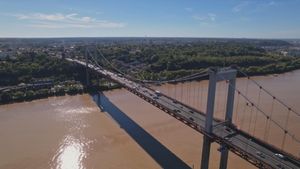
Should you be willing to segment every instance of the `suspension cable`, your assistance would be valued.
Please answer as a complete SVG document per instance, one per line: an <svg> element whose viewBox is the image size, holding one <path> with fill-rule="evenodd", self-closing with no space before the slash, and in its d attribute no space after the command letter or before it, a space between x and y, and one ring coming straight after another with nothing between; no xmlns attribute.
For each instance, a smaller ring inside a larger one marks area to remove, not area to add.
<svg viewBox="0 0 300 169"><path fill-rule="evenodd" d="M270 116L267 116L266 119L265 125L264 136L264 140L268 139L267 138L267 131L268 127L267 129L268 125Z"/></svg>
<svg viewBox="0 0 300 169"><path fill-rule="evenodd" d="M245 76L245 77L249 77L249 79L255 84L259 87L261 87L262 90L272 97L275 97L273 94L263 87L256 81L251 78L250 77L249 75L248 75L244 72L239 69L237 70ZM298 116L300 116L300 113L298 112L297 112L285 103L280 99L276 98L276 102L277 101L281 104L287 108L291 109L291 113L292 112Z"/></svg>
<svg viewBox="0 0 300 169"><path fill-rule="evenodd" d="M91 53L87 47L86 50L88 54L89 54L94 62L98 67L102 68L103 67L99 65L97 61L96 61L94 57Z"/></svg>
<svg viewBox="0 0 300 169"><path fill-rule="evenodd" d="M170 98L171 97L170 92L171 94L170 89L170 87L168 83L166 86L167 90L167 94Z"/></svg>
<svg viewBox="0 0 300 169"><path fill-rule="evenodd" d="M114 66L113 65L109 60L108 62L108 60L103 54L98 47L97 45L96 48L97 51L100 55L113 69L119 73L123 75L125 75L125 73L124 73L118 69Z"/></svg>
<svg viewBox="0 0 300 169"><path fill-rule="evenodd" d="M193 80L202 78L208 76L207 70L203 70L205 71L202 71L198 73L191 75L186 76L184 77L180 77L176 79L168 80L138 80L144 83L174 83L178 82L191 81Z"/></svg>
<svg viewBox="0 0 300 169"><path fill-rule="evenodd" d="M285 143L286 139L286 132L284 132L283 141L282 139L281 149L284 150Z"/></svg>
<svg viewBox="0 0 300 169"><path fill-rule="evenodd" d="M291 109L288 109L288 114L287 112L288 115L285 122L285 129L287 130L289 118L290 116Z"/></svg>
<svg viewBox="0 0 300 169"><path fill-rule="evenodd" d="M145 80L141 80L136 78L133 79L140 81L148 83L164 83L175 82L186 81L195 79L204 77L208 75L207 70L209 69L206 69L202 71L194 74L183 77L178 78L176 79L161 81L162 80L158 81ZM114 70L123 75L125 75L125 73L121 71L112 64L103 54L98 47L97 45L96 48L97 51L100 55Z"/></svg>
<svg viewBox="0 0 300 169"><path fill-rule="evenodd" d="M280 129L285 132L286 132L286 134L290 136L293 140L299 143L300 143L300 140L297 138L296 138L295 134L292 133L284 129L284 127L283 127L276 121L271 118L261 109L255 104L253 102L253 106L267 118L270 118L270 122L271 121ZM233 89L241 93L239 94L247 101L251 103L252 103L250 99L249 99L242 93L237 89L230 84L229 84ZM224 81L225 79L221 74L221 79L222 77Z"/></svg>

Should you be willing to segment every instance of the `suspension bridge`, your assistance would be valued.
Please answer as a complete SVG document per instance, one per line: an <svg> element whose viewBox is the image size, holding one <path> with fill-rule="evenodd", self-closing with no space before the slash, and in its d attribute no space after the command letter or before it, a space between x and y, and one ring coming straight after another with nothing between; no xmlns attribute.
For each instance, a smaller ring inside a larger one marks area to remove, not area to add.
<svg viewBox="0 0 300 169"><path fill-rule="evenodd" d="M289 124L290 120L300 119L300 114L281 100L276 97L264 87L254 80L241 70L232 67L224 68L213 68L191 75L177 79L161 81L145 81L134 78L124 74L116 68L112 71L104 68L93 55L89 60L86 55L85 60L81 60L66 58L69 61L86 67L88 76L88 70L92 71L120 85L129 91L165 112L202 134L203 134L203 144L201 164L201 169L208 169L211 143L214 142L221 144L219 150L221 154L220 169L227 169L228 153L230 151L259 168L300 169L300 155L290 151L289 146L300 147L300 143L298 129L292 128ZM147 83L165 83L186 81L207 78L209 79L207 93L204 92L203 86L199 85L198 89L189 87L183 88L183 83L179 87L168 89L164 91L155 90L155 88ZM245 76L245 89L239 89L236 83L236 74ZM271 108L264 108L264 99L271 103ZM270 139L271 131L275 131L275 141ZM249 85L256 90L256 94L249 91ZM281 119L276 118L276 113L280 113ZM223 92L222 96L217 94L219 89ZM109 61L100 53L101 56L113 67ZM191 105L191 98L198 98L198 100L194 99ZM192 93L193 97L189 95ZM263 130L265 132L258 132Z"/></svg>

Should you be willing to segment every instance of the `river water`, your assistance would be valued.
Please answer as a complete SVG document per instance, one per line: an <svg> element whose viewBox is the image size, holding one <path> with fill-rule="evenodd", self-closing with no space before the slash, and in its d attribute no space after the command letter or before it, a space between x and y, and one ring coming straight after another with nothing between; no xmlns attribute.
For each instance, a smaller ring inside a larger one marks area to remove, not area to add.
<svg viewBox="0 0 300 169"><path fill-rule="evenodd" d="M201 156L202 135L196 132L175 119L134 95L123 89L118 89L94 96L84 95L54 97L28 102L0 106L0 169L103 169L138 169L143 168L147 169L158 168L199 168ZM235 105L233 120L237 126L261 139L265 139L280 148L283 134L271 124L266 138L265 125L266 118L246 104L240 96L236 95L236 101L239 100L240 105ZM255 78L262 86L266 86L277 97L289 103L296 111L300 112L300 70L276 76L261 76ZM200 110L205 111L207 88L207 81L172 85L168 85L156 87L163 92L172 96ZM271 103L273 99L269 100L267 95L261 94L260 105L266 105L266 113L273 104L272 119L285 126L285 111L278 103ZM220 83L218 87L215 110L215 116L223 119L225 106L225 91L226 83ZM247 96L256 101L259 93L253 85L246 79L238 79L237 85L243 92L247 92ZM238 169L250 169L254 167L233 154L230 153L229 168ZM297 157L300 152L300 146L287 137L284 149ZM299 137L300 121L298 117L290 115L288 129ZM210 168L218 168L219 154L217 150L219 145L213 144L210 163ZM247 82L250 86L246 90Z"/></svg>

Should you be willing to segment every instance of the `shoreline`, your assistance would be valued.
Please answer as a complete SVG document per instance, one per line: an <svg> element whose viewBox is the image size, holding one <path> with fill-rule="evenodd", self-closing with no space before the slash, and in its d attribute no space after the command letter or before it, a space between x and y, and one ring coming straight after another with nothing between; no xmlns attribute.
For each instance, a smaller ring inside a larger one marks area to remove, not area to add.
<svg viewBox="0 0 300 169"><path fill-rule="evenodd" d="M89 94L91 95L96 93L97 92L111 91L115 89L119 89L123 87L121 86L118 85L109 87L108 86L92 87L91 89L87 90L85 86L84 90L73 93L69 93L65 91L63 94L57 94L49 93L46 95L38 98L28 99L24 98L20 100L16 100L4 103L2 102L0 102L0 106L3 105L7 105L17 103L27 102L31 102L37 100L54 97L67 96L73 96L78 95ZM287 73L291 73L300 69L295 69L290 71L279 73L262 74L258 75L252 75L249 77L265 77L269 76L276 77ZM191 80L193 81L189 81L179 82L175 84L182 83L183 83L195 81L200 81L198 80ZM237 74L237 78L244 78L246 77L238 76ZM208 80L206 79L201 79L201 81L204 80ZM170 82L169 84L171 84Z"/></svg>
<svg viewBox="0 0 300 169"><path fill-rule="evenodd" d="M76 92L65 92L56 94L50 93L47 94L37 98L26 99L26 97L21 98L23 99L12 100L8 102L0 102L0 106L4 105L8 105L16 103L31 102L37 100L45 99L55 97L72 96L87 94L91 95L96 93L97 92L102 92L117 89L121 88L121 86L117 85L115 86L109 87L105 86L99 87L99 91L97 88L93 87L89 90L86 90L86 87L84 90Z"/></svg>

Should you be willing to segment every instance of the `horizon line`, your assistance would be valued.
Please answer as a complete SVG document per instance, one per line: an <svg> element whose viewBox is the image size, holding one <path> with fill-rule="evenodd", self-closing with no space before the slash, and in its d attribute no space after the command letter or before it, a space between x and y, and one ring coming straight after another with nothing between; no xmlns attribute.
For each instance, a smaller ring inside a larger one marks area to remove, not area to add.
<svg viewBox="0 0 300 169"><path fill-rule="evenodd" d="M300 38L274 38L248 37L221 37L223 36L217 37L206 37L188 36L35 36L29 37L31 36L26 37L16 36L9 36L5 37L0 37L0 39L61 39L84 38L145 38L143 39L152 38L174 38L183 39L187 38L194 39L237 39L262 40L299 40Z"/></svg>

